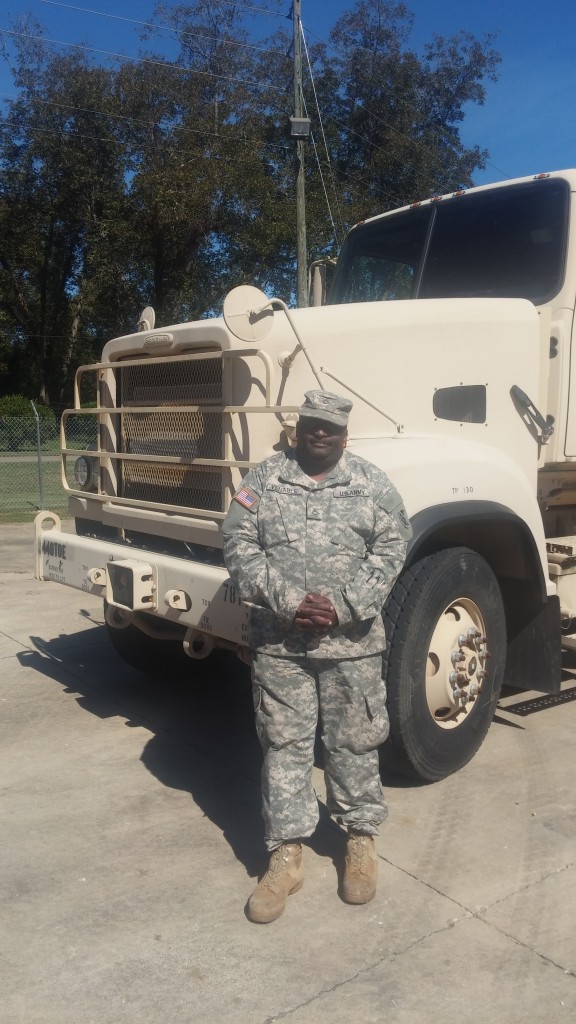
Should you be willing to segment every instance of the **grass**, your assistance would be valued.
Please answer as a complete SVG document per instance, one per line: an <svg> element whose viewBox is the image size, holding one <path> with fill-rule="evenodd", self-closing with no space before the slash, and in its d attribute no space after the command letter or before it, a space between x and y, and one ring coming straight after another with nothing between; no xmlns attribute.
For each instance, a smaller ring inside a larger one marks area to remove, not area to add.
<svg viewBox="0 0 576 1024"><path fill-rule="evenodd" d="M0 523L14 523L31 521L40 507L40 497L37 460L26 455L26 461L5 461L0 455ZM52 456L46 456L42 463L43 501L44 508L60 515L67 513L68 496L62 487L60 473L60 460ZM12 453L8 456L12 459L17 458L16 453Z"/></svg>
<svg viewBox="0 0 576 1024"><path fill-rule="evenodd" d="M35 424L28 418L4 417L1 424L0 437L0 523L17 523L32 520L42 503L44 509L63 515L67 513L68 497L61 484L59 451L60 447L59 433L44 426L41 445L43 500L41 504L38 471ZM67 422L68 447L85 448L96 441L95 426L90 417L87 421L82 417L70 417ZM71 471L74 459L69 461Z"/></svg>

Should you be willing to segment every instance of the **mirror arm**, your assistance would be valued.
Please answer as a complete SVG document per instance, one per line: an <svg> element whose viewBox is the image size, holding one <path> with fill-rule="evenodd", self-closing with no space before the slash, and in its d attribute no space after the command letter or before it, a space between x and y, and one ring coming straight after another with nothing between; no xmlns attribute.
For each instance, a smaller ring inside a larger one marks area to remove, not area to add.
<svg viewBox="0 0 576 1024"><path fill-rule="evenodd" d="M299 334L288 307L283 301L277 298L273 298L258 308L250 311L252 315L257 315L269 306L278 307L283 310L301 349L305 356L313 373L316 378L321 389L325 391L319 372L315 366L305 345ZM283 366L290 368L294 359L297 354L298 347L292 353L283 360Z"/></svg>

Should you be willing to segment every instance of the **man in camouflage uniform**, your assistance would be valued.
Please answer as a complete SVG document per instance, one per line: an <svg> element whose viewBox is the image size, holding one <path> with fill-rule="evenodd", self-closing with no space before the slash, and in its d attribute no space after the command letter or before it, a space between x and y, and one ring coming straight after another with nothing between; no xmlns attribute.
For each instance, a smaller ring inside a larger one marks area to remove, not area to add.
<svg viewBox="0 0 576 1024"><path fill-rule="evenodd" d="M300 889L303 879L301 839L312 834L318 822L318 804L312 785L315 732L320 715L328 808L348 830L347 851L341 895L347 903L365 903L375 895L377 867L374 838L387 812L380 781L377 749L389 733L381 658L386 643L381 608L404 562L410 526L400 497L385 474L369 462L345 450L350 401L325 391L308 392L299 413L296 448L269 458L249 472L234 497L224 524L224 554L228 570L250 612L250 634L254 657L252 673L258 735L263 749L262 791L266 846L271 853L270 868L247 903L248 918L264 924L283 913L287 895Z"/></svg>

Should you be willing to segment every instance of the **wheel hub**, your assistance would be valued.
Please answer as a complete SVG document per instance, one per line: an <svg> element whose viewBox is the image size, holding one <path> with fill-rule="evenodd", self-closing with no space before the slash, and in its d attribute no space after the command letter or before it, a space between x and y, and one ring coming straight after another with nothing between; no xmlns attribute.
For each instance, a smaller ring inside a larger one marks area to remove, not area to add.
<svg viewBox="0 0 576 1024"><path fill-rule="evenodd" d="M428 653L426 676L426 693L429 710L436 723L444 728L454 728L461 724L470 713L488 675L486 666L489 655L483 618L479 608L471 599L459 598L448 606L441 615L433 632Z"/></svg>

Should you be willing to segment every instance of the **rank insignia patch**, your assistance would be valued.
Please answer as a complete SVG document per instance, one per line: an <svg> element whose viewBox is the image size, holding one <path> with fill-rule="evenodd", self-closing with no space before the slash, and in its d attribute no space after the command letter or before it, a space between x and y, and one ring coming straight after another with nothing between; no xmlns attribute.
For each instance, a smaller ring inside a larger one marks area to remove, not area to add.
<svg viewBox="0 0 576 1024"><path fill-rule="evenodd" d="M239 491L234 495L234 499L244 507L251 510L259 501L259 496L248 487L241 487Z"/></svg>

